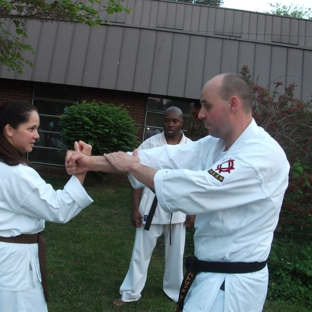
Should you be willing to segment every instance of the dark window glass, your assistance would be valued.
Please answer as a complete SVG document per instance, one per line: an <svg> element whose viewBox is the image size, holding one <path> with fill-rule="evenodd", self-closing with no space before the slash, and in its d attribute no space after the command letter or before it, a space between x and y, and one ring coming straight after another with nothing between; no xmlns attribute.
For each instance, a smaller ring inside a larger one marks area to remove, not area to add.
<svg viewBox="0 0 312 312"><path fill-rule="evenodd" d="M163 124L163 112L159 113L153 112L148 112L147 110L146 115L145 126L149 127L153 126L154 127L158 127L162 128Z"/></svg>
<svg viewBox="0 0 312 312"><path fill-rule="evenodd" d="M41 114L50 115L55 115L59 116L59 115L63 114L65 107L68 106L69 102L62 102L47 100L42 100L34 99L33 103L40 113L41 116Z"/></svg>
<svg viewBox="0 0 312 312"><path fill-rule="evenodd" d="M63 144L61 140L60 134L50 131L46 131L38 130L40 137L35 144L36 148L37 146L46 147L50 147L55 148L62 149L66 150L67 149L66 145Z"/></svg>
<svg viewBox="0 0 312 312"><path fill-rule="evenodd" d="M51 131L56 132L60 132L61 130L60 126L59 125L59 118L58 116L54 116L40 115L40 125L39 130Z"/></svg>
<svg viewBox="0 0 312 312"><path fill-rule="evenodd" d="M34 89L33 100L33 104L38 110L40 118L40 126L38 130L40 137L31 153L29 153L28 157L32 162L40 164L59 165L64 166L64 159L66 151L66 147L62 142L60 136L61 129L59 125L59 116L63 113L65 108L79 101L79 88L60 85L42 84L36 84Z"/></svg>
<svg viewBox="0 0 312 312"><path fill-rule="evenodd" d="M176 106L180 108L182 110L183 114L189 114L189 113L194 107L194 103L195 102L170 99L161 98L149 97L147 103L147 110L150 111L148 110L162 111L162 112L171 106Z"/></svg>
<svg viewBox="0 0 312 312"><path fill-rule="evenodd" d="M62 85L44 84L36 84L35 87L34 92L34 96L39 98L54 99L60 100L63 101L69 101L73 102L78 101L79 97L79 88Z"/></svg>
<svg viewBox="0 0 312 312"><path fill-rule="evenodd" d="M32 163L43 164L51 165L64 166L64 161L66 153L66 151L58 149L50 148L44 148L36 147L38 148L34 148L32 152L28 154L28 158Z"/></svg>

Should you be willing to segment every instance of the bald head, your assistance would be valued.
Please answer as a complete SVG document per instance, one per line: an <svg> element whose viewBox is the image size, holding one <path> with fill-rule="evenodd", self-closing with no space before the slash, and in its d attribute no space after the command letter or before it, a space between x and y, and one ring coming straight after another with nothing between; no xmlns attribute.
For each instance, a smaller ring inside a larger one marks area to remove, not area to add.
<svg viewBox="0 0 312 312"><path fill-rule="evenodd" d="M252 120L252 96L251 89L246 81L241 76L229 73L216 76L207 82L204 87L201 94L201 109L198 115L199 119L203 120L205 128L209 131L209 134L217 138L220 138L226 141L226 149L230 149L229 148L248 126Z"/></svg>
<svg viewBox="0 0 312 312"><path fill-rule="evenodd" d="M183 113L181 109L175 106L172 106L168 108L164 111L164 116L168 115L170 113L174 113L180 116L178 117L181 119L183 119Z"/></svg>
<svg viewBox="0 0 312 312"><path fill-rule="evenodd" d="M244 111L250 113L252 110L252 92L251 88L246 81L241 75L230 73L225 73L216 76L206 83L207 85L214 84L219 90L220 97L224 100L228 100L231 96L236 96L242 101Z"/></svg>

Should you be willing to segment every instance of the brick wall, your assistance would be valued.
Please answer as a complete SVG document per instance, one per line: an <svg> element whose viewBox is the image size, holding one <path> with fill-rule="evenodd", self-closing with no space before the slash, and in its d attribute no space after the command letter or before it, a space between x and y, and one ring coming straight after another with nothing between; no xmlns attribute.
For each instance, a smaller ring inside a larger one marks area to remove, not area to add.
<svg viewBox="0 0 312 312"><path fill-rule="evenodd" d="M5 79L0 79L0 104L6 101L13 100L23 100L31 102L32 99L33 83L31 82L22 81Z"/></svg>

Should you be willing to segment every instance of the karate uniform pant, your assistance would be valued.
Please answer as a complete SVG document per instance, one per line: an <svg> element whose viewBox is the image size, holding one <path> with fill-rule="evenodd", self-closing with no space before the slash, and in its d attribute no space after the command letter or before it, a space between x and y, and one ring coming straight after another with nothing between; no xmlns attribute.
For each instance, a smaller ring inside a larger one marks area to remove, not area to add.
<svg viewBox="0 0 312 312"><path fill-rule="evenodd" d="M141 297L141 293L145 285L147 277L148 269L152 254L157 242L157 238L162 234L164 235L165 251L165 270L163 278L163 290L168 297L177 302L180 288L183 278L183 258L185 242L185 228L184 223L177 223L179 224L165 225L151 224L149 231L144 230L144 224L140 228L136 228L136 232L130 265L126 276L120 288L121 300L125 302L138 301ZM170 226L171 228L171 246L170 243Z"/></svg>
<svg viewBox="0 0 312 312"><path fill-rule="evenodd" d="M48 311L46 302L44 296L43 289L42 285L37 283L38 286L35 285L33 281L33 276L32 271L29 271L30 289L25 290L21 291L6 291L0 290L0 311L3 312L46 312Z"/></svg>
<svg viewBox="0 0 312 312"><path fill-rule="evenodd" d="M208 311L217 312L224 312L225 298L225 293L224 291L220 289L218 292L216 297L210 310ZM193 312L202 311L200 310L195 310L193 306L189 307L186 303L183 309L183 312Z"/></svg>

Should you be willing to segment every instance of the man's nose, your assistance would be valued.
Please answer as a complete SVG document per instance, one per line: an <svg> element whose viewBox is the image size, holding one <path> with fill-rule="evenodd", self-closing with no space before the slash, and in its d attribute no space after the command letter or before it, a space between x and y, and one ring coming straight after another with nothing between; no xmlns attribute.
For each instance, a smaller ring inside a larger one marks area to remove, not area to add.
<svg viewBox="0 0 312 312"><path fill-rule="evenodd" d="M203 111L203 109L202 107L199 111L198 115L198 119L203 120L205 117L205 115Z"/></svg>

